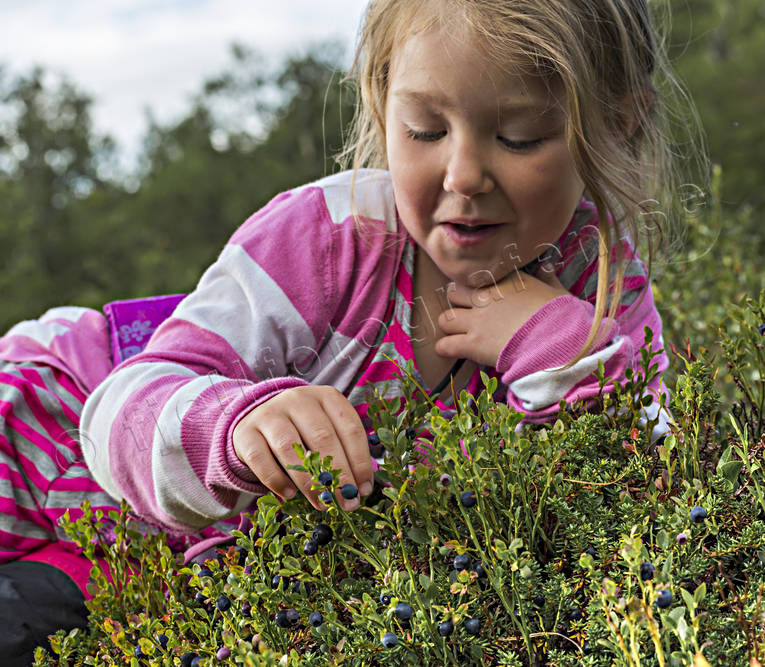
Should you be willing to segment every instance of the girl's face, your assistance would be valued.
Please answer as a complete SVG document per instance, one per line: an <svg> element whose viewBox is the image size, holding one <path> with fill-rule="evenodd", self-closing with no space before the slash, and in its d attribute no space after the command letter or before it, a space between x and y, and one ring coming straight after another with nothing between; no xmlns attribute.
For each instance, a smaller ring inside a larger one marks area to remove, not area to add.
<svg viewBox="0 0 765 667"><path fill-rule="evenodd" d="M564 232L585 189L566 142L563 99L557 99L540 79L498 69L473 46L473 38L434 30L409 37L393 58L385 113L387 158L398 212L405 227L442 275L438 280L473 287L492 284L539 256ZM461 233L459 225L481 226Z"/></svg>

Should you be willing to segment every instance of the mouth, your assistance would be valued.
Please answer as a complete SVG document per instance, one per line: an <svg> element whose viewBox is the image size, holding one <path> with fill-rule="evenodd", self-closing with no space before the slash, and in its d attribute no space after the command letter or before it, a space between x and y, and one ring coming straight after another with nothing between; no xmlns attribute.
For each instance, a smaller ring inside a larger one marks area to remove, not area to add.
<svg viewBox="0 0 765 667"><path fill-rule="evenodd" d="M499 223L491 223L477 220L465 221L456 221L441 222L441 226L444 230L447 236L460 245L464 246L475 245L493 236L503 226Z"/></svg>

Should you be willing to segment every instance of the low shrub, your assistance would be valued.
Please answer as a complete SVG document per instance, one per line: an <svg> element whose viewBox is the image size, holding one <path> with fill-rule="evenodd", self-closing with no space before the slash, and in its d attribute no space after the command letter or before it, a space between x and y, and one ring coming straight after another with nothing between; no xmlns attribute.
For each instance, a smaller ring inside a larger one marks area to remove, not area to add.
<svg viewBox="0 0 765 667"><path fill-rule="evenodd" d="M89 628L51 636L52 654L37 648L35 665L108 664L157 665L327 665L759 665L765 656L765 436L762 431L762 383L752 378L765 369L762 354L763 295L737 310L720 333L729 369L742 387L741 407L732 413L722 409L715 387L716 366L688 349L675 355L682 367L668 407L675 418L670 434L652 443L644 389L656 371L650 333L640 372L628 377L591 412L562 408L554 425L519 425L523 416L494 399L496 380L483 375L484 389L477 397L463 391L456 402L457 416L446 420L413 379L411 364L400 371L402 398L388 399L376 392L369 413L387 457L377 476L379 484L358 510L348 515L335 500L339 478L329 459L299 451L303 468L331 495L326 512L315 511L303 497L283 502L272 496L261 497L249 533L235 532L236 543L203 564L187 564L169 549L164 534L142 535L132 528L129 506L111 514L116 542L107 545L99 538L99 524L107 518L83 505L84 517L64 527L92 559L105 554L113 579L94 566Z"/></svg>

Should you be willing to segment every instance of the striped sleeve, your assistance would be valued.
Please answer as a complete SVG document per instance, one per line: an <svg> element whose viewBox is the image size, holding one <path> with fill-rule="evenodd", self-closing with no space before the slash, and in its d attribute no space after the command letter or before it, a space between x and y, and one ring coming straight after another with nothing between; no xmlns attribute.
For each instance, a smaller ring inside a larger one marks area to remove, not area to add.
<svg viewBox="0 0 765 667"><path fill-rule="evenodd" d="M139 516L175 534L187 534L245 510L265 489L235 454L230 436L238 420L254 407L285 389L308 383L290 370L312 357L326 333L338 300L345 298L341 290L331 290L334 244L333 223L320 188L306 188L280 195L245 222L202 277L196 289L183 300L171 317L158 328L144 351L121 364L87 399L82 416L83 454L96 480L115 498L126 498Z"/></svg>
<svg viewBox="0 0 765 667"><path fill-rule="evenodd" d="M642 350L645 346L645 326L652 330L654 350L663 348L661 319L655 307L647 271L628 237L618 241L625 266L622 295L614 319L604 318L599 336L589 354L567 369L557 369L573 360L586 340L594 320L598 273L598 247L599 231L594 206L583 201L574 220L556 248L559 260L556 266L556 275L570 294L555 298L534 313L512 337L499 355L497 369L508 389L507 402L525 415L528 421L545 422L557 414L561 399L570 405L581 400L586 404L601 392L594 373L602 361L609 381L604 388L605 394L614 389L614 381L624 382L627 368L640 371ZM648 388L656 399L667 392L658 375ZM661 374L668 365L668 359L663 350L654 360ZM659 418L665 430L668 414Z"/></svg>

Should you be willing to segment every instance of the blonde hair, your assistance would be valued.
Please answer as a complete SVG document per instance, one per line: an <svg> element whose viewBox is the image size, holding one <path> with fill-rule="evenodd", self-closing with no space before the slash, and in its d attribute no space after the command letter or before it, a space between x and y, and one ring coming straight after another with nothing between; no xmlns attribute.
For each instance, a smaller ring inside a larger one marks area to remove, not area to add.
<svg viewBox="0 0 765 667"><path fill-rule="evenodd" d="M669 141L669 119L664 102L667 97L680 98L692 117L679 125L699 125L692 103L672 74L663 53L646 0L370 0L361 28L351 74L358 84L356 113L347 145L340 157L342 165L357 172L360 167L387 168L384 112L389 84L389 71L394 52L410 35L438 27L468 27L477 47L498 66L540 76L551 85L561 85L566 94L567 141L578 172L586 187L587 195L597 209L600 227L598 277L594 322L583 347L567 367L582 359L599 337L604 315L613 320L621 299L626 260L620 238L647 239L647 263L649 276L653 255L663 243L666 228L682 213L677 192L676 143ZM691 155L706 172L702 142L691 138Z"/></svg>

